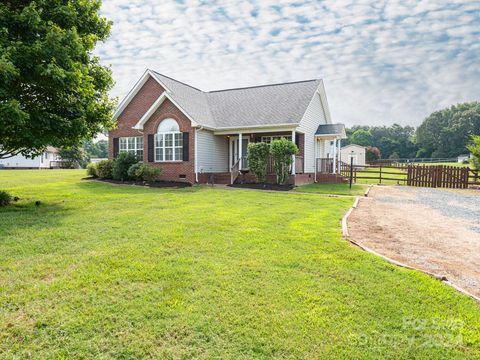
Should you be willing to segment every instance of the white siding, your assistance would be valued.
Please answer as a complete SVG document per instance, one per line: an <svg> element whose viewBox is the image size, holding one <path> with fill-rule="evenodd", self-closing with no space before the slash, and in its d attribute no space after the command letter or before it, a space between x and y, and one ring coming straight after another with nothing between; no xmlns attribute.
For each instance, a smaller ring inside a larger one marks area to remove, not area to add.
<svg viewBox="0 0 480 360"><path fill-rule="evenodd" d="M351 145L341 148L340 152L341 160L342 161L346 163L349 163L350 155L354 155L354 165L365 165L366 163L366 154L365 147L360 146L356 145Z"/></svg>
<svg viewBox="0 0 480 360"><path fill-rule="evenodd" d="M320 95L316 92L309 105L297 129L304 134L305 149L304 154L304 172L310 173L315 171L315 133L319 125L327 123L323 106L321 100Z"/></svg>
<svg viewBox="0 0 480 360"><path fill-rule="evenodd" d="M27 158L21 155L17 155L9 158L1 159L0 160L0 168L2 164L4 167L15 168L37 168L41 166L41 156L36 157L32 159ZM43 153L42 156L44 156Z"/></svg>
<svg viewBox="0 0 480 360"><path fill-rule="evenodd" d="M206 172L228 172L228 142L226 136L214 135L212 131L206 130L197 130L197 168L199 173Z"/></svg>

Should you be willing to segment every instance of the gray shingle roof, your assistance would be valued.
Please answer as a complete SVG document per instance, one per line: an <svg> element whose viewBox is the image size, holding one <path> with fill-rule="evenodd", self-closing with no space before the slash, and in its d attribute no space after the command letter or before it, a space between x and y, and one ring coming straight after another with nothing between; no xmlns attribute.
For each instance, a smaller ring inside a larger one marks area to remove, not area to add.
<svg viewBox="0 0 480 360"><path fill-rule="evenodd" d="M319 125L315 134L316 135L327 135L338 134L343 136L345 133L345 128L344 124L340 124L339 123L335 124L323 124Z"/></svg>
<svg viewBox="0 0 480 360"><path fill-rule="evenodd" d="M312 80L242 88L205 92L161 74L154 72L157 77L170 90L172 98L187 112L189 116L199 124L216 128L243 127L262 125L289 124L299 123L320 83L320 80Z"/></svg>

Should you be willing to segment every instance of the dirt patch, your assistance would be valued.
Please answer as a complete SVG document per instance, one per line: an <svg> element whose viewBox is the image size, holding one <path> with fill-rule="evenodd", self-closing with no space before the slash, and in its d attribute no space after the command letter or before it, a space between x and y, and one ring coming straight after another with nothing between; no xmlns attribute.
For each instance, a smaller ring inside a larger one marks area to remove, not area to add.
<svg viewBox="0 0 480 360"><path fill-rule="evenodd" d="M149 187L158 188L167 188L172 187L181 188L193 186L187 182L178 182L156 181L152 182L138 181L124 181L109 179L101 179L90 177L86 177L81 180L90 180L115 184L128 185L133 185Z"/></svg>
<svg viewBox="0 0 480 360"><path fill-rule="evenodd" d="M370 192L369 197L361 200L358 208L353 211L348 220L349 233L352 240L368 247L383 255L406 264L447 278L453 283L480 297L480 233L479 229L480 217L480 193L473 191L467 192L436 189L427 189L407 187L376 187Z"/></svg>
<svg viewBox="0 0 480 360"><path fill-rule="evenodd" d="M294 185L287 184L283 185L274 184L262 183L245 183L241 184L236 184L226 185L230 187L240 188L244 188L260 190L288 191L293 189Z"/></svg>

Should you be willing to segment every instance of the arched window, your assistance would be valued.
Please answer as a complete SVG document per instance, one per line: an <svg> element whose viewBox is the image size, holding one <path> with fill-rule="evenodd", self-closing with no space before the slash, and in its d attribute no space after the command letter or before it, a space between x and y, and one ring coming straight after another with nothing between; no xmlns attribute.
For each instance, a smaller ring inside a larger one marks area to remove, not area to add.
<svg viewBox="0 0 480 360"><path fill-rule="evenodd" d="M178 123L174 119L168 118L162 121L159 125L155 137L155 161L159 162L166 161L183 161L183 135L180 131Z"/></svg>

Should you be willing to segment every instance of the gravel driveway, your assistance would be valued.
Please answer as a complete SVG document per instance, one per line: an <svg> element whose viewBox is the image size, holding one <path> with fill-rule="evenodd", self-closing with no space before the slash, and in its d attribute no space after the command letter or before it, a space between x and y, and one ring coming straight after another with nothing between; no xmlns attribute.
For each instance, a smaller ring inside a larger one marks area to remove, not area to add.
<svg viewBox="0 0 480 360"><path fill-rule="evenodd" d="M442 276L446 276L450 281L480 297L480 190L453 190L396 186L376 186L371 190L368 198L362 199L358 207L347 220L351 239L370 248L379 253L406 264Z"/></svg>

